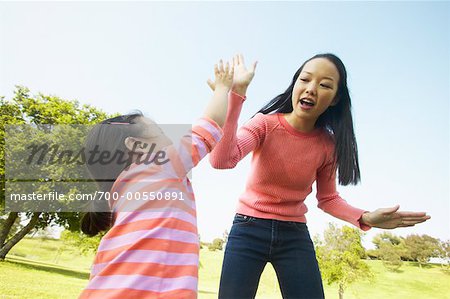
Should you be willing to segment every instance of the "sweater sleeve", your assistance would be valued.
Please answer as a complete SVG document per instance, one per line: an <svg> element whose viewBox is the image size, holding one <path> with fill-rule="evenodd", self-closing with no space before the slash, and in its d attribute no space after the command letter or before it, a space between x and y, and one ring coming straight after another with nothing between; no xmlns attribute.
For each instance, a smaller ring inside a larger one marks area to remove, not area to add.
<svg viewBox="0 0 450 299"><path fill-rule="evenodd" d="M229 97L229 102L226 120L223 129L224 136L221 140L210 154L210 162L213 167L219 169L230 169L235 167L239 161L243 159L248 153L254 150L263 142L267 128L267 125L263 114L259 113L252 118L247 123L237 130L238 124L238 120L245 98L235 93L230 92Z"/></svg>
<svg viewBox="0 0 450 299"><path fill-rule="evenodd" d="M317 191L318 207L327 213L335 217L348 222L365 231L369 230L371 227L367 225L360 223L360 219L365 210L354 207L349 204L342 198L340 196L336 189L336 171L333 159L328 159L324 166L318 169L316 181Z"/></svg>
<svg viewBox="0 0 450 299"><path fill-rule="evenodd" d="M219 125L211 119L204 117L197 120L188 134L184 135L176 146L173 146L168 149L171 162L172 162L170 166L177 176L183 177L203 159L217 145L223 134L223 132Z"/></svg>

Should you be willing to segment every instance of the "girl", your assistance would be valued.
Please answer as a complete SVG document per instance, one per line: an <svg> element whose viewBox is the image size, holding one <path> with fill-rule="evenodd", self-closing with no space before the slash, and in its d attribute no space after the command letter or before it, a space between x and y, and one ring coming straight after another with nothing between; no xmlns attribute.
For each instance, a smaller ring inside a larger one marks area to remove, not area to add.
<svg viewBox="0 0 450 299"><path fill-rule="evenodd" d="M371 227L388 228L412 226L431 218L424 213L398 212L399 206L368 212L349 205L336 191L336 170L339 175L339 183L343 185L356 184L360 178L356 140L354 136L346 70L340 59L332 54L320 54L309 59L297 70L289 87L263 107L256 115L237 131L237 122L247 88L254 75L255 65L247 71L242 56L234 57L235 73L226 122L223 128L225 135L210 156L212 166L219 169L232 168L249 153L253 152L252 167L244 193L240 196L236 214L225 251L218 298L254 298L261 274L267 262L272 263L278 278L283 298L324 298L323 287L313 245L307 228L305 215L307 210L304 200L312 190L312 184L316 181L318 207L337 218L347 221L365 231ZM214 90L214 84L209 82L210 87Z"/></svg>
<svg viewBox="0 0 450 299"><path fill-rule="evenodd" d="M168 298L197 298L199 241L197 232L195 200L191 184L186 175L216 144L222 136L221 127L225 120L228 99L227 94L231 86L233 75L233 67L224 66L221 60L219 66L215 65L215 79L216 89L203 117L193 126L190 134L182 138L178 146L173 145L155 123L139 114L125 115L106 120L92 129L86 143L86 153L100 153L99 155L119 157L108 163L99 163L89 159L88 168L94 179L99 183L100 189L110 194L110 208L106 200L96 201L95 211L86 214L82 220L82 231L90 236L104 230L110 229L102 238L91 271L89 283L79 298ZM150 164L142 161L153 161Z"/></svg>

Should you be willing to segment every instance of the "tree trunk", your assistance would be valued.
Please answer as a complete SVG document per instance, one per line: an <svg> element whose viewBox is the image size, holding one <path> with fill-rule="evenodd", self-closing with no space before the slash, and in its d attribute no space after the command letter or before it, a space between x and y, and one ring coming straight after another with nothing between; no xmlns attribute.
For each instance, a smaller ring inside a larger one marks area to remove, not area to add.
<svg viewBox="0 0 450 299"><path fill-rule="evenodd" d="M344 289L343 284L339 284L339 299L343 299L344 297Z"/></svg>
<svg viewBox="0 0 450 299"><path fill-rule="evenodd" d="M38 213L33 213L33 215L31 219L26 226L25 226L16 234L1 247L0 252L0 261L4 260L6 256L13 246L14 246L28 233L34 228L38 221L41 214L40 212L36 212Z"/></svg>
<svg viewBox="0 0 450 299"><path fill-rule="evenodd" d="M5 243L9 233L15 221L18 217L18 212L10 212L7 219L6 219L4 224L0 231L0 248L4 246Z"/></svg>

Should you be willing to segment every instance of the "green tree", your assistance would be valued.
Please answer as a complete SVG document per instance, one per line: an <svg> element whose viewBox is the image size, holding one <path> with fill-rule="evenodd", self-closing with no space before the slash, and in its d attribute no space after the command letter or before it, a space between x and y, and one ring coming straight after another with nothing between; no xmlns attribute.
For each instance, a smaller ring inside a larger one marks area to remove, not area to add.
<svg viewBox="0 0 450 299"><path fill-rule="evenodd" d="M9 232L7 237L5 238L10 238L14 235L21 229L23 228L23 226L20 221L15 221L11 227ZM5 225L7 218L8 215L6 214L2 214L1 216L0 214L0 228L3 228L4 224ZM0 209L1 210L1 207ZM0 213L1 215L1 212Z"/></svg>
<svg viewBox="0 0 450 299"><path fill-rule="evenodd" d="M329 285L334 283L338 284L339 290L339 298L343 299L344 293L348 286L357 281L373 278L373 274L367 264L361 258L365 257L365 250L361 243L362 232L357 229L351 228L347 226L340 228L335 225L330 223L324 234L324 240L322 241L316 238L316 253L323 278Z"/></svg>
<svg viewBox="0 0 450 299"><path fill-rule="evenodd" d="M440 241L440 243L438 251L438 257L442 259L445 263L441 264L441 267L445 267L444 266L448 269L450 268L450 240L445 240L447 241Z"/></svg>
<svg viewBox="0 0 450 299"><path fill-rule="evenodd" d="M389 232L385 232L378 234L373 238L372 243L377 247L375 248L380 248L382 244L389 243L393 245L398 245L402 243L402 239L400 237L396 236Z"/></svg>
<svg viewBox="0 0 450 299"><path fill-rule="evenodd" d="M384 232L376 235L372 240L372 241L376 247L375 255L378 259L382 260L384 266L388 269L394 271L398 270L402 265L402 257L407 257L407 252L406 247L404 241L401 237L396 236L389 232Z"/></svg>
<svg viewBox="0 0 450 299"><path fill-rule="evenodd" d="M413 260L418 262L421 269L424 264L427 264L430 257L435 257L439 256L439 250L440 244L439 240L427 235L420 235L414 234L412 235L408 235L405 239L405 244L408 251L409 257Z"/></svg>
<svg viewBox="0 0 450 299"><path fill-rule="evenodd" d="M402 261L399 251L396 245L392 245L391 243L382 243L379 248L378 251L379 252L378 256L382 261L384 266L388 269L393 271L397 271L401 267L403 262Z"/></svg>
<svg viewBox="0 0 450 299"><path fill-rule="evenodd" d="M109 117L106 113L94 107L87 105L81 105L76 101L67 101L55 96L48 96L41 94L35 95L31 95L29 89L18 86L15 91L14 96L10 101L5 100L4 97L0 98L0 213L2 219L0 230L0 260L3 260L9 251L27 234L34 229L43 229L50 225L58 225L74 231L79 229L80 213L64 212L57 213L43 212L23 212L25 213L15 212L4 213L5 201L5 184L6 180L5 171L5 142L6 126L10 125L29 124L38 127L44 124L77 124L90 125ZM25 224L15 233L11 232L21 219ZM50 170L63 173L66 169L61 166L54 167Z"/></svg>
<svg viewBox="0 0 450 299"><path fill-rule="evenodd" d="M86 255L90 253L95 253L97 250L100 243L101 239L105 234L106 232L99 233L99 234L93 237L89 237L81 232L75 231L64 230L61 234L60 238L63 243L66 247L73 247L78 249L81 253Z"/></svg>
<svg viewBox="0 0 450 299"><path fill-rule="evenodd" d="M221 250L223 249L224 240L220 238L215 238L212 243L208 246L208 248L210 251Z"/></svg>

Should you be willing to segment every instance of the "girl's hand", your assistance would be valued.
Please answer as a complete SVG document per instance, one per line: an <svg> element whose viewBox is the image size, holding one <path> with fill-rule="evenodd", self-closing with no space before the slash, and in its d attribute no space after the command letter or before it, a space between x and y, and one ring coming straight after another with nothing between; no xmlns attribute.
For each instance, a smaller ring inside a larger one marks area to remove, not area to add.
<svg viewBox="0 0 450 299"><path fill-rule="evenodd" d="M419 223L425 222L427 220L431 218L424 212L416 212L398 211L400 206L398 205L391 208L381 208L376 210L372 212L365 212L361 218L361 222L372 227L375 227L385 229L393 229L399 227L409 227Z"/></svg>
<svg viewBox="0 0 450 299"><path fill-rule="evenodd" d="M220 60L218 65L216 64L215 63L214 69L215 77L215 81L213 84L218 88L222 88L226 90L228 92L231 88L233 81L234 67L232 64L231 69L229 63L227 62L224 68L223 62L224 61Z"/></svg>
<svg viewBox="0 0 450 299"><path fill-rule="evenodd" d="M245 95L247 89L253 78L255 74L255 70L257 65L257 61L255 61L249 69L246 68L243 55L239 54L234 56L233 59L234 73L232 89L235 92L242 95ZM215 90L215 83L208 79L207 83L212 90Z"/></svg>
<svg viewBox="0 0 450 299"><path fill-rule="evenodd" d="M232 86L233 80L234 67L230 66L228 62L226 63L225 68L221 59L219 63L214 66L215 79L214 86L215 87L214 92L212 99L208 104L204 113L204 117L210 118L214 121L221 127L224 125L227 113L228 105L228 93Z"/></svg>

